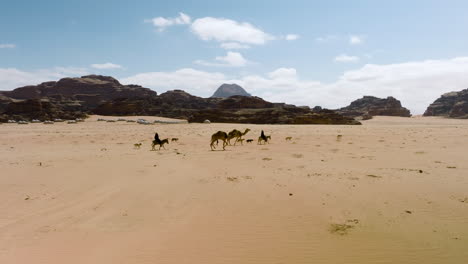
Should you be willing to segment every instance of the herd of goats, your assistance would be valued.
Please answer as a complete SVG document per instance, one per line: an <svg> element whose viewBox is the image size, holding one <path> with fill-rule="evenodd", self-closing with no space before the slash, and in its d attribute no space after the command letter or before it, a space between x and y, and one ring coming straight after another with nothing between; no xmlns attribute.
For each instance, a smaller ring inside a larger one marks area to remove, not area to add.
<svg viewBox="0 0 468 264"><path fill-rule="evenodd" d="M223 142L223 151L227 145L231 145L231 139L235 139L234 145L239 142L242 144L245 139L241 138L245 135L251 130L247 128L244 132L238 131L240 130L235 129L228 133L223 131L219 131L215 133L211 136L211 141L210 146L212 151L216 149L215 142L217 146L220 140ZM152 150L155 150L155 146L159 144L159 151L161 148L165 149L164 145L169 143L169 138L164 139L160 140L158 133L155 133L154 139L152 142ZM258 144L266 144L271 140L271 136L265 136L263 129L258 139ZM141 148L141 143L137 143L133 145L137 148ZM178 138L171 138L171 142L178 141ZM246 142L249 143L253 142L253 139L247 139ZM286 140L291 139L289 136Z"/></svg>

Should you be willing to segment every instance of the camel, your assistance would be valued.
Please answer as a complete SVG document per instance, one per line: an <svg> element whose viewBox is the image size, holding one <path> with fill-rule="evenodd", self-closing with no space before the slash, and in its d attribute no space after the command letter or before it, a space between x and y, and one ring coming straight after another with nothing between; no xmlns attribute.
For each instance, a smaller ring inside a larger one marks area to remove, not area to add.
<svg viewBox="0 0 468 264"><path fill-rule="evenodd" d="M169 144L169 139L167 138L162 140L156 141L158 140L153 140L152 146L152 150L155 150L155 146L158 145L159 145L159 149L157 150L160 150L162 146L165 150L164 144Z"/></svg>
<svg viewBox="0 0 468 264"><path fill-rule="evenodd" d="M214 150L216 147L214 145L215 142L218 142L218 140L222 140L223 142L223 150L225 150L225 146L228 145L228 135L227 133L222 131L219 131L214 134L213 134L211 138L211 142L210 144L211 150Z"/></svg>
<svg viewBox="0 0 468 264"><path fill-rule="evenodd" d="M240 131L236 129L232 130L228 135L228 144L231 145L230 142L231 139L236 138L234 145L239 141L242 137L243 136L249 132L250 130L248 127L243 133Z"/></svg>

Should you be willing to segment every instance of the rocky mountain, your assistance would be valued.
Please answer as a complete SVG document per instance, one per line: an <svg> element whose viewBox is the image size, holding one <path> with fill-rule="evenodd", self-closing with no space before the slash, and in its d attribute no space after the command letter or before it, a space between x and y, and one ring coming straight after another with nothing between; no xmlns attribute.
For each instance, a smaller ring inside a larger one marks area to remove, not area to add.
<svg viewBox="0 0 468 264"><path fill-rule="evenodd" d="M289 104L268 102L258 97L236 95L226 98L203 98L192 95L181 90L169 91L158 95L152 90L135 85L122 85L115 79L111 77L95 75L90 75L77 78L65 78L55 82L48 82L33 86L20 87L12 91L0 92L0 121L4 122L9 119L22 120L29 120L33 119L48 120L56 118L66 119L81 118L89 114L112 115L124 116L129 115L155 115L166 117L187 119L191 122L202 122L207 119L213 122L271 124L361 124L352 118L343 116L333 111L318 109L312 110L308 107L297 107Z"/></svg>
<svg viewBox="0 0 468 264"><path fill-rule="evenodd" d="M337 110L337 112L345 116L363 120L372 118L372 116L380 115L385 116L393 116L410 117L411 115L409 110L401 106L401 102L393 97L388 97L383 99L372 96L365 96L361 98L354 101L348 106Z"/></svg>
<svg viewBox="0 0 468 264"><path fill-rule="evenodd" d="M38 85L34 85L17 88L12 91L4 91L0 93L5 96L14 99L45 99L55 103L64 104L72 103L80 106L84 109L90 109L99 105L104 102L118 98L124 98L154 96L158 95L153 90L136 85L122 85L115 79L109 76L93 75L88 75L77 78L64 78L57 81L45 82Z"/></svg>
<svg viewBox="0 0 468 264"><path fill-rule="evenodd" d="M131 98L150 97L157 96L157 93L150 89L135 85L122 85L115 79L108 76L92 75L88 75L77 78L64 78L57 81L45 82L38 85L33 85L17 88L11 91L0 91L0 113L3 117L0 118L4 120L9 117L15 119L33 119L31 118L46 119L59 118L66 119L80 117L84 116L98 106L106 102L120 98Z"/></svg>
<svg viewBox="0 0 468 264"><path fill-rule="evenodd" d="M237 95L246 96L251 96L250 94L245 91L242 87L236 84L222 84L215 92L211 97L216 98L226 98Z"/></svg>
<svg viewBox="0 0 468 264"><path fill-rule="evenodd" d="M424 116L443 116L455 118L468 118L468 89L457 92L452 92L444 94L430 105L425 111Z"/></svg>

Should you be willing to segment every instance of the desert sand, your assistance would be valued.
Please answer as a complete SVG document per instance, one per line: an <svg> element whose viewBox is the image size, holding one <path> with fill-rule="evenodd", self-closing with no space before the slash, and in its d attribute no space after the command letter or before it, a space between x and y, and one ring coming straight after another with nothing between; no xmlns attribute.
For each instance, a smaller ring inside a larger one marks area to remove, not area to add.
<svg viewBox="0 0 468 264"><path fill-rule="evenodd" d="M376 117L360 126L309 125L167 124L144 125L122 122L109 123L96 121L97 115L80 124L57 123L53 125L35 124L0 124L0 264L45 264L190 263L217 264L284 263L468 263L468 120L416 117L412 118ZM227 147L225 151L210 151L209 143L210 135L219 130L229 131L235 128L252 130L244 138L255 139L254 143ZM150 151L154 131L162 138L178 137L179 141L166 145L167 150ZM257 145L256 140L262 129L273 138L269 145ZM139 150L133 146L140 141L142 145Z"/></svg>

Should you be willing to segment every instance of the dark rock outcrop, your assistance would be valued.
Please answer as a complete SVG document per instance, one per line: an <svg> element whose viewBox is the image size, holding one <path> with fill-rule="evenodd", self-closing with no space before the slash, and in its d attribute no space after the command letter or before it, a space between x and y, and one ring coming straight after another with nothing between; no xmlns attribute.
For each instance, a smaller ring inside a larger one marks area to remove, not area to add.
<svg viewBox="0 0 468 264"><path fill-rule="evenodd" d="M116 79L107 76L93 75L89 75L78 78L63 78L56 82L45 82L35 86L27 86L18 88L11 91L6 91L2 92L3 95L14 99L48 99L56 103L60 103L64 101L73 102L80 105L85 109L91 109L106 101L112 100L118 98L144 97L157 95L158 94L150 89L135 85L121 85Z"/></svg>
<svg viewBox="0 0 468 264"><path fill-rule="evenodd" d="M411 115L409 110L401 106L401 102L393 97L388 97L384 99L371 96L365 96L362 98L354 101L348 106L337 110L337 112L345 116L359 119L364 120L372 118L372 116L382 115L383 116L393 116L410 117Z"/></svg>
<svg viewBox="0 0 468 264"><path fill-rule="evenodd" d="M210 109L196 112L189 118L189 122L202 122L205 120L210 120L211 122L228 123L241 123L264 124L331 124L354 125L359 125L361 123L351 118L345 117L331 110L324 110L317 112L304 111L302 112L290 111L290 109L279 107L281 108L251 109Z"/></svg>
<svg viewBox="0 0 468 264"><path fill-rule="evenodd" d="M251 96L250 94L245 91L242 87L236 84L222 84L215 92L211 97L218 98L226 98L237 95L244 96Z"/></svg>
<svg viewBox="0 0 468 264"><path fill-rule="evenodd" d="M203 98L191 95L181 90L174 90L163 93L158 96L134 98L121 98L104 103L95 108L92 112L101 115L118 115L122 116L131 115L155 115L172 118L178 118L187 119L194 111L198 111L204 109L211 109L216 108L217 104L222 99L214 98Z"/></svg>
<svg viewBox="0 0 468 264"><path fill-rule="evenodd" d="M203 122L208 119L212 122L229 123L277 124L350 124L354 125L360 123L351 118L343 116L331 110L323 110L316 112L312 111L307 107L299 107L282 103L271 103L257 97L234 96L226 99L214 98L202 98L194 96L179 90L167 92L156 97L150 98L128 99L115 100L101 105L94 110L94 113L104 115L157 115L165 117L186 119L190 122Z"/></svg>
<svg viewBox="0 0 468 264"><path fill-rule="evenodd" d="M430 105L425 111L424 116L442 116L454 118L468 118L468 89L457 92L452 92L444 94Z"/></svg>
<svg viewBox="0 0 468 264"><path fill-rule="evenodd" d="M64 119L69 119L84 118L88 115L80 111L75 111L65 110L59 106L54 104L49 101L37 99L29 99L25 100L11 102L7 105L5 110L1 116L0 114L0 121L4 122L9 119L20 120L29 120L33 119L46 120L52 120L57 118Z"/></svg>
<svg viewBox="0 0 468 264"><path fill-rule="evenodd" d="M64 118L76 116L82 116L86 113L90 113L98 106L106 102L121 98L131 98L154 97L158 94L150 89L135 85L122 85L116 79L107 76L93 75L88 75L77 78L64 78L57 81L45 82L38 85L34 85L22 87L9 91L4 91L0 92L0 112L3 116L14 115L18 118L27 120L34 119L45 119L49 117L58 118ZM38 115L35 111L39 108L45 110ZM26 107L31 103L31 108Z"/></svg>

